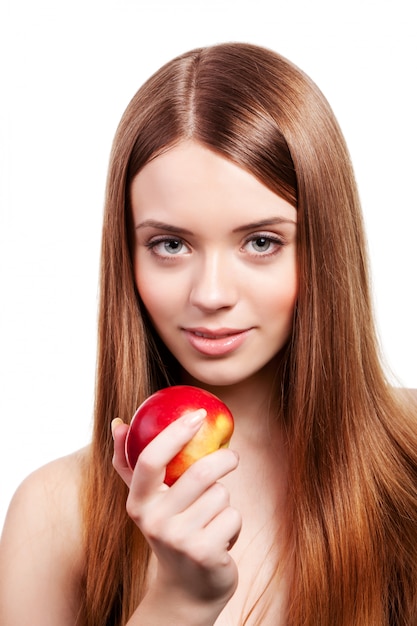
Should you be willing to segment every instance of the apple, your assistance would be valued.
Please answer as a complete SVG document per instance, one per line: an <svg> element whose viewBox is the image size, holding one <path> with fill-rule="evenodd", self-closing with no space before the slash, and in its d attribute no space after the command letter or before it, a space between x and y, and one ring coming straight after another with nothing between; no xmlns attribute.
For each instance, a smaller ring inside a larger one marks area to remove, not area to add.
<svg viewBox="0 0 417 626"><path fill-rule="evenodd" d="M185 385L176 385L159 390L146 399L138 408L132 418L126 438L125 448L127 461L131 469L135 467L138 456L146 446L165 428L171 423L185 414L203 408L207 411L207 415L200 429L178 454L168 463L164 482L170 487L190 465L198 459L222 447L227 447L234 429L234 422L232 414L228 408L218 397L207 391L196 387Z"/></svg>

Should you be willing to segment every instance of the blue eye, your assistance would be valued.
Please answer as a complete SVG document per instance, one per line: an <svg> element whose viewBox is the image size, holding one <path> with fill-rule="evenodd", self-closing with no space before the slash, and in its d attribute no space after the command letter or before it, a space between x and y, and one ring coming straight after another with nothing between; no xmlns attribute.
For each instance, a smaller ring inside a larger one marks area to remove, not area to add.
<svg viewBox="0 0 417 626"><path fill-rule="evenodd" d="M258 253L267 252L271 246L271 240L265 237L258 237L256 238L251 241L253 249Z"/></svg>
<svg viewBox="0 0 417 626"><path fill-rule="evenodd" d="M284 241L277 236L266 235L262 234L255 234L247 238L244 247L245 251L250 255L257 257L266 257L271 256L279 252L284 245Z"/></svg>
<svg viewBox="0 0 417 626"><path fill-rule="evenodd" d="M180 240L176 239L172 239L170 240L166 240L162 242L163 248L168 254L177 254L182 251L183 244Z"/></svg>
<svg viewBox="0 0 417 626"><path fill-rule="evenodd" d="M180 238L160 238L152 240L146 246L157 256L164 258L185 254L189 252L189 249Z"/></svg>

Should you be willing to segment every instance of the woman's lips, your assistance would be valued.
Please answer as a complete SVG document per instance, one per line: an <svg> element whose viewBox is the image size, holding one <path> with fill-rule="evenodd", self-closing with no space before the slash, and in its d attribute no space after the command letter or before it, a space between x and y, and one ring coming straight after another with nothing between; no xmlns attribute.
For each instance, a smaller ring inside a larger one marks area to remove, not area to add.
<svg viewBox="0 0 417 626"><path fill-rule="evenodd" d="M243 344L251 329L226 329L210 330L197 328L193 329L184 328L184 332L186 337L192 347L202 354L209 356L223 356L235 350Z"/></svg>

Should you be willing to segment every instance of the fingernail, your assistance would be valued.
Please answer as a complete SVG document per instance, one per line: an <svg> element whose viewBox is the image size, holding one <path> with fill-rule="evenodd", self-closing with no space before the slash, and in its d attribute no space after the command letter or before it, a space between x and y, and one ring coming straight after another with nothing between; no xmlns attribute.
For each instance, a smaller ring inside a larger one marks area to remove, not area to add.
<svg viewBox="0 0 417 626"><path fill-rule="evenodd" d="M187 424L191 426L196 426L202 423L207 415L207 411L204 409L199 409L198 411L194 412L191 413L185 416L184 421Z"/></svg>
<svg viewBox="0 0 417 626"><path fill-rule="evenodd" d="M112 420L111 425L111 430L113 438L114 438L114 434L115 430L119 425L123 424L123 420L120 418L116 418Z"/></svg>

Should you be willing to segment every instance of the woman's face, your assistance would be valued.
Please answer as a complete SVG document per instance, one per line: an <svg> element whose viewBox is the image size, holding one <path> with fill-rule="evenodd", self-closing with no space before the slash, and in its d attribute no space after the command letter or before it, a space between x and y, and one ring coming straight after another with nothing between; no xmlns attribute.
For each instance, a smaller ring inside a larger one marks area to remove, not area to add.
<svg viewBox="0 0 417 626"><path fill-rule="evenodd" d="M271 362L287 341L291 332L294 307L297 295L296 238L297 209L270 190L244 169L195 142L187 141L170 149L147 164L132 181L131 194L135 240L133 257L135 281L142 301L159 336L190 377L206 385L232 385L251 378Z"/></svg>

